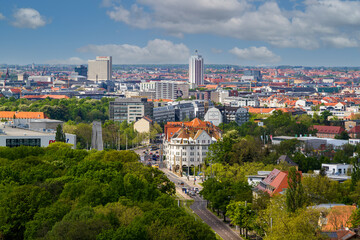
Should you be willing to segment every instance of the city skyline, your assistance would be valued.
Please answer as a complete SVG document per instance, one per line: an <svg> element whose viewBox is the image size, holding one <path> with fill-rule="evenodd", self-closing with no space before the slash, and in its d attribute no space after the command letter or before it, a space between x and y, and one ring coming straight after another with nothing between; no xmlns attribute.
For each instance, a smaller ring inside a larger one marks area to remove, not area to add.
<svg viewBox="0 0 360 240"><path fill-rule="evenodd" d="M186 64L193 51L197 48L208 64L227 64L261 66L294 65L313 66L359 66L358 61L360 37L358 29L360 22L360 3L355 1L328 0L287 1L280 0L276 2L241 0L207 1L169 0L164 3L158 0L125 1L109 0L88 1L80 0L75 2L66 0L56 3L40 0L29 3L18 0L0 2L0 31L6 36L2 39L0 63L13 64L86 64L89 59L93 59L97 56L107 56L112 55L114 64Z"/></svg>

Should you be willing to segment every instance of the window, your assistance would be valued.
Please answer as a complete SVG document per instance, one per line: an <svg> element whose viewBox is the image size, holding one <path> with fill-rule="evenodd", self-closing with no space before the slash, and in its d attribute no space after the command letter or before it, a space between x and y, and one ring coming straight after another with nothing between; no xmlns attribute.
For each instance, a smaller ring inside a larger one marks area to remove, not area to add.
<svg viewBox="0 0 360 240"><path fill-rule="evenodd" d="M40 147L41 145L41 139L35 138L37 139L32 139L26 138L28 139L6 139L6 147L10 147L27 146L36 146Z"/></svg>
<svg viewBox="0 0 360 240"><path fill-rule="evenodd" d="M190 156L194 156L194 152L190 152Z"/></svg>
<svg viewBox="0 0 360 240"><path fill-rule="evenodd" d="M185 156L186 156L186 152L183 152L182 155Z"/></svg>
<svg viewBox="0 0 360 240"><path fill-rule="evenodd" d="M194 160L194 158L190 158L190 161L193 162Z"/></svg>
<svg viewBox="0 0 360 240"><path fill-rule="evenodd" d="M207 150L207 146L202 146L203 151L204 150Z"/></svg>
<svg viewBox="0 0 360 240"><path fill-rule="evenodd" d="M181 154L178 152L176 152L177 157L179 155Z"/></svg>

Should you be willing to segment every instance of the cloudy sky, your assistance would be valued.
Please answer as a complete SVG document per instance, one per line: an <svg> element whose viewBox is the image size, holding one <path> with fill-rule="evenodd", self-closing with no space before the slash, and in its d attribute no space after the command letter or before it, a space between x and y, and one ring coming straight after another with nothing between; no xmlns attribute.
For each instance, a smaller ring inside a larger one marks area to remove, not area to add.
<svg viewBox="0 0 360 240"><path fill-rule="evenodd" d="M39 0L0 0L0 63L17 64L42 63L77 64L84 63L98 55L112 55L114 63L123 64L146 63L187 63L190 55L197 49L203 56L206 63L249 65L271 65L340 66L360 66L360 1L322 0L279 0L275 1L257 0L63 0L59 1Z"/></svg>

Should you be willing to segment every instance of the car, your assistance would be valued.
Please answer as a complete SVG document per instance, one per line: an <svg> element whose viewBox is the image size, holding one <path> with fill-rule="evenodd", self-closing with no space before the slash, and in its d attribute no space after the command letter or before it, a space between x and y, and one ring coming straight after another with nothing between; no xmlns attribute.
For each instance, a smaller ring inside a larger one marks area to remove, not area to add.
<svg viewBox="0 0 360 240"><path fill-rule="evenodd" d="M194 191L189 191L189 194L187 194L191 197L195 196L196 195Z"/></svg>
<svg viewBox="0 0 360 240"><path fill-rule="evenodd" d="M178 184L183 186L184 184L184 182L178 182L180 183Z"/></svg>
<svg viewBox="0 0 360 240"><path fill-rule="evenodd" d="M159 165L157 164L153 164L152 167L157 168L159 168Z"/></svg>
<svg viewBox="0 0 360 240"><path fill-rule="evenodd" d="M194 190L197 194L199 192L199 188L197 187L195 187Z"/></svg>

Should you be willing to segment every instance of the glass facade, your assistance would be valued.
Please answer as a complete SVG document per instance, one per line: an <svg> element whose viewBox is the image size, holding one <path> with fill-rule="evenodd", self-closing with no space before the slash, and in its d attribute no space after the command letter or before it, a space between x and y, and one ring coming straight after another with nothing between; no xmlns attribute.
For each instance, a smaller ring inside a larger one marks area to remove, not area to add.
<svg viewBox="0 0 360 240"><path fill-rule="evenodd" d="M6 139L6 147L11 147L28 146L36 146L40 147L41 145L41 140L40 138L36 138L30 139L26 138L28 139Z"/></svg>

